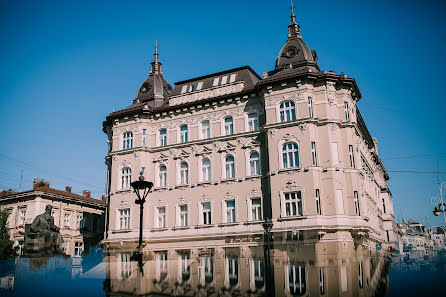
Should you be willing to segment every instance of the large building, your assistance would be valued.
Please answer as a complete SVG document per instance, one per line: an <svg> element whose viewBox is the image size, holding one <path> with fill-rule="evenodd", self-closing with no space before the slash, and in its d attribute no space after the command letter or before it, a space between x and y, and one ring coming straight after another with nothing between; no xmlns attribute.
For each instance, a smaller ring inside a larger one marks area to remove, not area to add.
<svg viewBox="0 0 446 297"><path fill-rule="evenodd" d="M132 104L126 108L111 113L103 124L103 131L107 134L109 147L106 163L108 167L107 222L105 243L109 248L137 245L139 230L139 206L134 203L136 197L129 184L143 172L145 179L153 182L154 186L145 205L143 235L146 252L169 249L168 256L177 257L175 250L247 244L260 240L264 231L262 224L266 218L272 218L274 240L284 241L299 237L303 232L315 240L359 241L373 248L395 241L392 195L387 185L388 176L378 153L377 139L371 137L357 106L361 94L354 79L342 74L319 70L317 53L310 49L302 38L300 29L293 12L288 30L288 38L277 56L274 69L260 76L248 66L241 67L177 82L173 87L166 82L157 50L147 78L142 84Z"/></svg>
<svg viewBox="0 0 446 297"><path fill-rule="evenodd" d="M92 198L89 190L84 190L82 196L71 192L71 187L67 186L65 191L54 189L50 187L49 182L39 179L35 179L32 190L21 192L17 192L7 191L0 193L0 209L4 209L9 213L8 220L8 228L10 232L11 239L18 248L21 254L23 248L25 228L25 224L31 224L37 215L44 213L46 205L52 205L52 215L54 218L54 224L60 228L60 232L64 241L62 248L65 254L72 256L80 256L84 251L97 244L103 239L105 220L105 201Z"/></svg>

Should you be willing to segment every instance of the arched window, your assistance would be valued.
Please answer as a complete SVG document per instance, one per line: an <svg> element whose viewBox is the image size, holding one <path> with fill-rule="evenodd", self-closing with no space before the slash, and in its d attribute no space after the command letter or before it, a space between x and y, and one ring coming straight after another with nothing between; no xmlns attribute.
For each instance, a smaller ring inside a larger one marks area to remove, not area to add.
<svg viewBox="0 0 446 297"><path fill-rule="evenodd" d="M211 179L211 163L209 159L207 158L206 158L202 160L202 181L210 181Z"/></svg>
<svg viewBox="0 0 446 297"><path fill-rule="evenodd" d="M282 154L283 158L282 163L283 161L283 168L286 168L299 167L299 158L298 145L295 143L288 143L282 146Z"/></svg>
<svg viewBox="0 0 446 297"><path fill-rule="evenodd" d="M133 133L131 132L124 132L123 137L123 149L131 149L133 146Z"/></svg>
<svg viewBox="0 0 446 297"><path fill-rule="evenodd" d="M131 180L131 169L127 167L125 168L123 168L121 172L121 189L128 189L130 188Z"/></svg>
<svg viewBox="0 0 446 297"><path fill-rule="evenodd" d="M228 155L225 160L225 177L228 178L235 178L235 161L233 156L232 155Z"/></svg>
<svg viewBox="0 0 446 297"><path fill-rule="evenodd" d="M202 139L206 139L210 138L210 122L208 121L203 121L201 124L201 137Z"/></svg>
<svg viewBox="0 0 446 297"><path fill-rule="evenodd" d="M159 169L159 186L162 187L166 187L167 183L167 167L165 165L161 165Z"/></svg>
<svg viewBox="0 0 446 297"><path fill-rule="evenodd" d="M161 129L159 132L159 145L162 146L166 146L167 144L167 130L165 129Z"/></svg>
<svg viewBox="0 0 446 297"><path fill-rule="evenodd" d="M233 133L233 118L231 117L227 117L226 119L225 117L224 123L225 135L232 135Z"/></svg>
<svg viewBox="0 0 446 297"><path fill-rule="evenodd" d="M186 162L182 162L180 166L180 184L188 184L189 181L188 176L188 164Z"/></svg>
<svg viewBox="0 0 446 297"><path fill-rule="evenodd" d="M188 142L188 126L186 125L182 125L180 128L180 143L184 143Z"/></svg>
<svg viewBox="0 0 446 297"><path fill-rule="evenodd" d="M296 120L296 116L295 105L293 101L285 101L280 104L280 118L281 122L284 122Z"/></svg>
<svg viewBox="0 0 446 297"><path fill-rule="evenodd" d="M257 152L252 152L250 155L249 159L250 161L250 175L260 175L260 162L259 153Z"/></svg>
<svg viewBox="0 0 446 297"><path fill-rule="evenodd" d="M258 126L258 117L257 113L253 112L255 113L250 113L248 116L248 132L257 131L259 127Z"/></svg>

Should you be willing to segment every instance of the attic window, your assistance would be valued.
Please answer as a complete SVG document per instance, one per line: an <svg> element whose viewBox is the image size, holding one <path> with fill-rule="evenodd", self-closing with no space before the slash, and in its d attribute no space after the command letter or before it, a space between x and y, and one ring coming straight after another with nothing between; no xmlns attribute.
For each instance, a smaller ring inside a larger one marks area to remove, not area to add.
<svg viewBox="0 0 446 297"><path fill-rule="evenodd" d="M198 82L197 86L197 90L201 90L203 85L203 82L201 81L199 82Z"/></svg>
<svg viewBox="0 0 446 297"><path fill-rule="evenodd" d="M146 83L145 83L141 86L140 91L140 92L145 93L150 89L150 84Z"/></svg>
<svg viewBox="0 0 446 297"><path fill-rule="evenodd" d="M195 90L195 84L191 84L189 88L189 92L191 92Z"/></svg>
<svg viewBox="0 0 446 297"><path fill-rule="evenodd" d="M219 78L218 77L214 78L213 85L213 86L217 86L219 82Z"/></svg>
<svg viewBox="0 0 446 297"><path fill-rule="evenodd" d="M230 82L231 83L235 82L236 74L231 74L230 79L229 83Z"/></svg>
<svg viewBox="0 0 446 297"><path fill-rule="evenodd" d="M171 88L167 86L165 88L166 93L169 94L171 93Z"/></svg>
<svg viewBox="0 0 446 297"><path fill-rule="evenodd" d="M227 76L223 76L221 81L221 85L223 85L227 83L227 79L228 77Z"/></svg>
<svg viewBox="0 0 446 297"><path fill-rule="evenodd" d="M184 85L182 88L181 93L182 94L186 93L188 85Z"/></svg>
<svg viewBox="0 0 446 297"><path fill-rule="evenodd" d="M287 52L287 56L291 58L295 56L298 52L298 50L296 48L292 47L290 48L289 48Z"/></svg>

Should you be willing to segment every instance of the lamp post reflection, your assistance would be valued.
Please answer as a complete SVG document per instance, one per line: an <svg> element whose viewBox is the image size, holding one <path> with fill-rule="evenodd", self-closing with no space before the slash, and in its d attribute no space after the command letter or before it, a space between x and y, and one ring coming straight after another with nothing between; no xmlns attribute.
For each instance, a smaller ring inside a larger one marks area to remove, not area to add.
<svg viewBox="0 0 446 297"><path fill-rule="evenodd" d="M264 223L262 225L264 229L264 249L265 269L266 291L267 296L274 296L274 276L270 258L270 251L272 247L271 236L271 232L273 225L271 218L266 218Z"/></svg>

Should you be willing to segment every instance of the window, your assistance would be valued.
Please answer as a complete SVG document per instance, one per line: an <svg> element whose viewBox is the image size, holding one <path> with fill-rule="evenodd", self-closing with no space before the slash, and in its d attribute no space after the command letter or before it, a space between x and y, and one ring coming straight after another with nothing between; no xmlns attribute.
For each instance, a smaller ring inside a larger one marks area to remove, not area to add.
<svg viewBox="0 0 446 297"><path fill-rule="evenodd" d="M348 102L345 101L344 103L345 119L347 121L349 121L349 111Z"/></svg>
<svg viewBox="0 0 446 297"><path fill-rule="evenodd" d="M180 166L180 184L188 184L189 181L188 176L188 164L186 162L182 162Z"/></svg>
<svg viewBox="0 0 446 297"><path fill-rule="evenodd" d="M125 132L123 135L123 149L131 149L133 146L133 133L131 132Z"/></svg>
<svg viewBox="0 0 446 297"><path fill-rule="evenodd" d="M357 216L360 216L360 208L359 201L358 192L356 191L354 191L354 198L355 208L355 212Z"/></svg>
<svg viewBox="0 0 446 297"><path fill-rule="evenodd" d="M228 82L232 83L235 82L236 76L236 74L231 74L230 77L230 81Z"/></svg>
<svg viewBox="0 0 446 297"><path fill-rule="evenodd" d="M280 121L283 122L291 121L296 120L296 115L295 106L294 102L290 101L285 101L280 104Z"/></svg>
<svg viewBox="0 0 446 297"><path fill-rule="evenodd" d="M26 214L26 210L22 210L20 211L19 226L20 226L24 227L25 225Z"/></svg>
<svg viewBox="0 0 446 297"><path fill-rule="evenodd" d="M250 159L249 157L250 163L250 175L260 175L260 162L259 153L255 151L250 154Z"/></svg>
<svg viewBox="0 0 446 297"><path fill-rule="evenodd" d="M168 273L167 256L167 252L157 252L156 255L156 270L157 278L160 280L165 280L165 277L166 279Z"/></svg>
<svg viewBox="0 0 446 297"><path fill-rule="evenodd" d="M159 207L155 210L157 210L157 227L160 228L165 228L166 226L166 208L164 207Z"/></svg>
<svg viewBox="0 0 446 297"><path fill-rule="evenodd" d="M186 125L182 125L180 128L180 143L186 143L188 140L188 126Z"/></svg>
<svg viewBox="0 0 446 297"><path fill-rule="evenodd" d="M359 262L358 265L358 276L359 284L359 288L363 288L364 287L363 272L362 262Z"/></svg>
<svg viewBox="0 0 446 297"><path fill-rule="evenodd" d="M299 167L299 162L298 145L295 143L288 143L284 145L283 144L282 150L283 164L283 168L286 168Z"/></svg>
<svg viewBox="0 0 446 297"><path fill-rule="evenodd" d="M319 189L316 189L315 191L316 203L316 207L317 215L321 215L321 206L320 193Z"/></svg>
<svg viewBox="0 0 446 297"><path fill-rule="evenodd" d="M235 178L235 163L234 158L232 155L228 155L225 160L225 176L227 179L231 178Z"/></svg>
<svg viewBox="0 0 446 297"><path fill-rule="evenodd" d="M386 213L386 209L385 200L384 198L382 199L383 213L385 214Z"/></svg>
<svg viewBox="0 0 446 297"><path fill-rule="evenodd" d="M248 116L248 130L249 132L256 131L259 129L258 124L258 117L257 113L250 113Z"/></svg>
<svg viewBox="0 0 446 297"><path fill-rule="evenodd" d="M83 249L83 242L75 242L74 249L74 256L80 257L82 255Z"/></svg>
<svg viewBox="0 0 446 297"><path fill-rule="evenodd" d="M390 242L390 237L389 232L390 231L386 230L386 234L387 242Z"/></svg>
<svg viewBox="0 0 446 297"><path fill-rule="evenodd" d="M320 295L324 295L325 291L325 271L323 267L322 266L319 270L319 283L320 291Z"/></svg>
<svg viewBox="0 0 446 297"><path fill-rule="evenodd" d="M125 168L123 168L121 172L121 189L130 189L131 179L131 169L127 167Z"/></svg>
<svg viewBox="0 0 446 297"><path fill-rule="evenodd" d="M285 199L285 216L301 216L303 215L302 204L301 192L300 191L296 192L284 193Z"/></svg>
<svg viewBox="0 0 446 297"><path fill-rule="evenodd" d="M257 259L253 259L252 262L253 262L253 266L254 282L256 288L262 288L264 285L265 284L264 279L264 262L261 260Z"/></svg>
<svg viewBox="0 0 446 297"><path fill-rule="evenodd" d="M332 159L333 165L337 165L339 162L338 145L336 142L334 142L332 143L331 144L332 151L331 149L332 156Z"/></svg>
<svg viewBox="0 0 446 297"><path fill-rule="evenodd" d="M317 166L317 159L316 144L315 142L311 142L311 146L312 158L312 164L313 166Z"/></svg>
<svg viewBox="0 0 446 297"><path fill-rule="evenodd" d="M180 267L181 277L183 281L187 281L190 277L190 265L189 267L190 254L186 253L182 253L179 255Z"/></svg>
<svg viewBox="0 0 446 297"><path fill-rule="evenodd" d="M234 133L233 130L233 118L231 117L226 117L224 121L225 135L232 135Z"/></svg>
<svg viewBox="0 0 446 297"><path fill-rule="evenodd" d="M166 146L167 144L167 130L165 129L161 129L159 133L160 133L159 138L159 145L162 146Z"/></svg>
<svg viewBox="0 0 446 297"><path fill-rule="evenodd" d="M201 82L198 82L197 86L197 90L201 90L203 86L203 81L199 81Z"/></svg>
<svg viewBox="0 0 446 297"><path fill-rule="evenodd" d="M262 220L262 211L261 198L252 198L251 201L251 220L256 221Z"/></svg>
<svg viewBox="0 0 446 297"><path fill-rule="evenodd" d="M183 87L182 85L181 94L183 94L187 92L187 89L188 85L184 85Z"/></svg>
<svg viewBox="0 0 446 297"><path fill-rule="evenodd" d="M162 187L166 187L167 185L167 167L165 165L161 165L159 168L159 186Z"/></svg>
<svg viewBox="0 0 446 297"><path fill-rule="evenodd" d="M211 223L211 203L209 202L204 202L206 203L202 203L202 223L206 225L212 224Z"/></svg>
<svg viewBox="0 0 446 297"><path fill-rule="evenodd" d="M179 208L179 226L188 226L188 206L186 205L180 205Z"/></svg>
<svg viewBox="0 0 446 297"><path fill-rule="evenodd" d="M84 226L83 227L84 223L83 225L84 221L83 223L83 217L82 215L78 215L76 219L76 228L79 229L83 228Z"/></svg>
<svg viewBox="0 0 446 297"><path fill-rule="evenodd" d="M191 92L195 90L195 84L191 84L189 87L189 92Z"/></svg>
<svg viewBox="0 0 446 297"><path fill-rule="evenodd" d="M208 121L203 121L201 124L201 135L202 139L206 139L210 138L210 122Z"/></svg>
<svg viewBox="0 0 446 297"><path fill-rule="evenodd" d="M289 290L293 295L298 296L302 296L306 294L306 270L304 266L296 265L294 264L290 264L288 268L288 279L289 287L288 285Z"/></svg>
<svg viewBox="0 0 446 297"><path fill-rule="evenodd" d="M211 179L211 163L209 159L208 158L204 158L202 161L202 181L210 181Z"/></svg>
<svg viewBox="0 0 446 297"><path fill-rule="evenodd" d="M119 212L119 229L123 230L128 229L130 229L130 209L128 208L124 209L120 209Z"/></svg>
<svg viewBox="0 0 446 297"><path fill-rule="evenodd" d="M143 129L142 132L142 147L145 147L146 145L146 129Z"/></svg>
<svg viewBox="0 0 446 297"><path fill-rule="evenodd" d="M227 223L236 222L236 215L235 204L235 200L231 200L229 201L225 201L226 207L226 221Z"/></svg>
<svg viewBox="0 0 446 297"><path fill-rule="evenodd" d="M219 79L217 76L215 79L214 77L213 84L214 88L216 86L218 86L219 80Z"/></svg>
<svg viewBox="0 0 446 297"><path fill-rule="evenodd" d="M206 256L206 257L201 257L204 268L204 281L207 283L211 283L213 280L213 261L211 257Z"/></svg>
<svg viewBox="0 0 446 297"><path fill-rule="evenodd" d="M228 257L227 260L228 266L227 264L228 269L228 273L229 283L231 286L236 285L238 282L238 259L234 257Z"/></svg>
<svg viewBox="0 0 446 297"><path fill-rule="evenodd" d="M312 98L310 97L308 97L308 103L309 117L312 118L313 116L313 111Z"/></svg>
<svg viewBox="0 0 446 297"><path fill-rule="evenodd" d="M70 215L69 213L65 213L64 216L64 227L69 228L70 226Z"/></svg>
<svg viewBox="0 0 446 297"><path fill-rule="evenodd" d="M336 192L336 204L337 214L344 214L344 206L343 197L343 193L341 189L337 189Z"/></svg>
<svg viewBox="0 0 446 297"><path fill-rule="evenodd" d="M355 167L354 158L353 150L353 146L351 145L349 145L349 149L348 147L349 153L350 167L353 168Z"/></svg>
<svg viewBox="0 0 446 297"><path fill-rule="evenodd" d="M221 85L223 85L227 83L228 76L227 78L227 76L223 76L221 81Z"/></svg>
<svg viewBox="0 0 446 297"><path fill-rule="evenodd" d="M140 171L143 175L145 172L145 167L141 167L141 171Z"/></svg>
<svg viewBox="0 0 446 297"><path fill-rule="evenodd" d="M120 279L124 279L128 278L131 274L131 254L129 253L117 253L117 263L118 261L117 270L118 278Z"/></svg>

